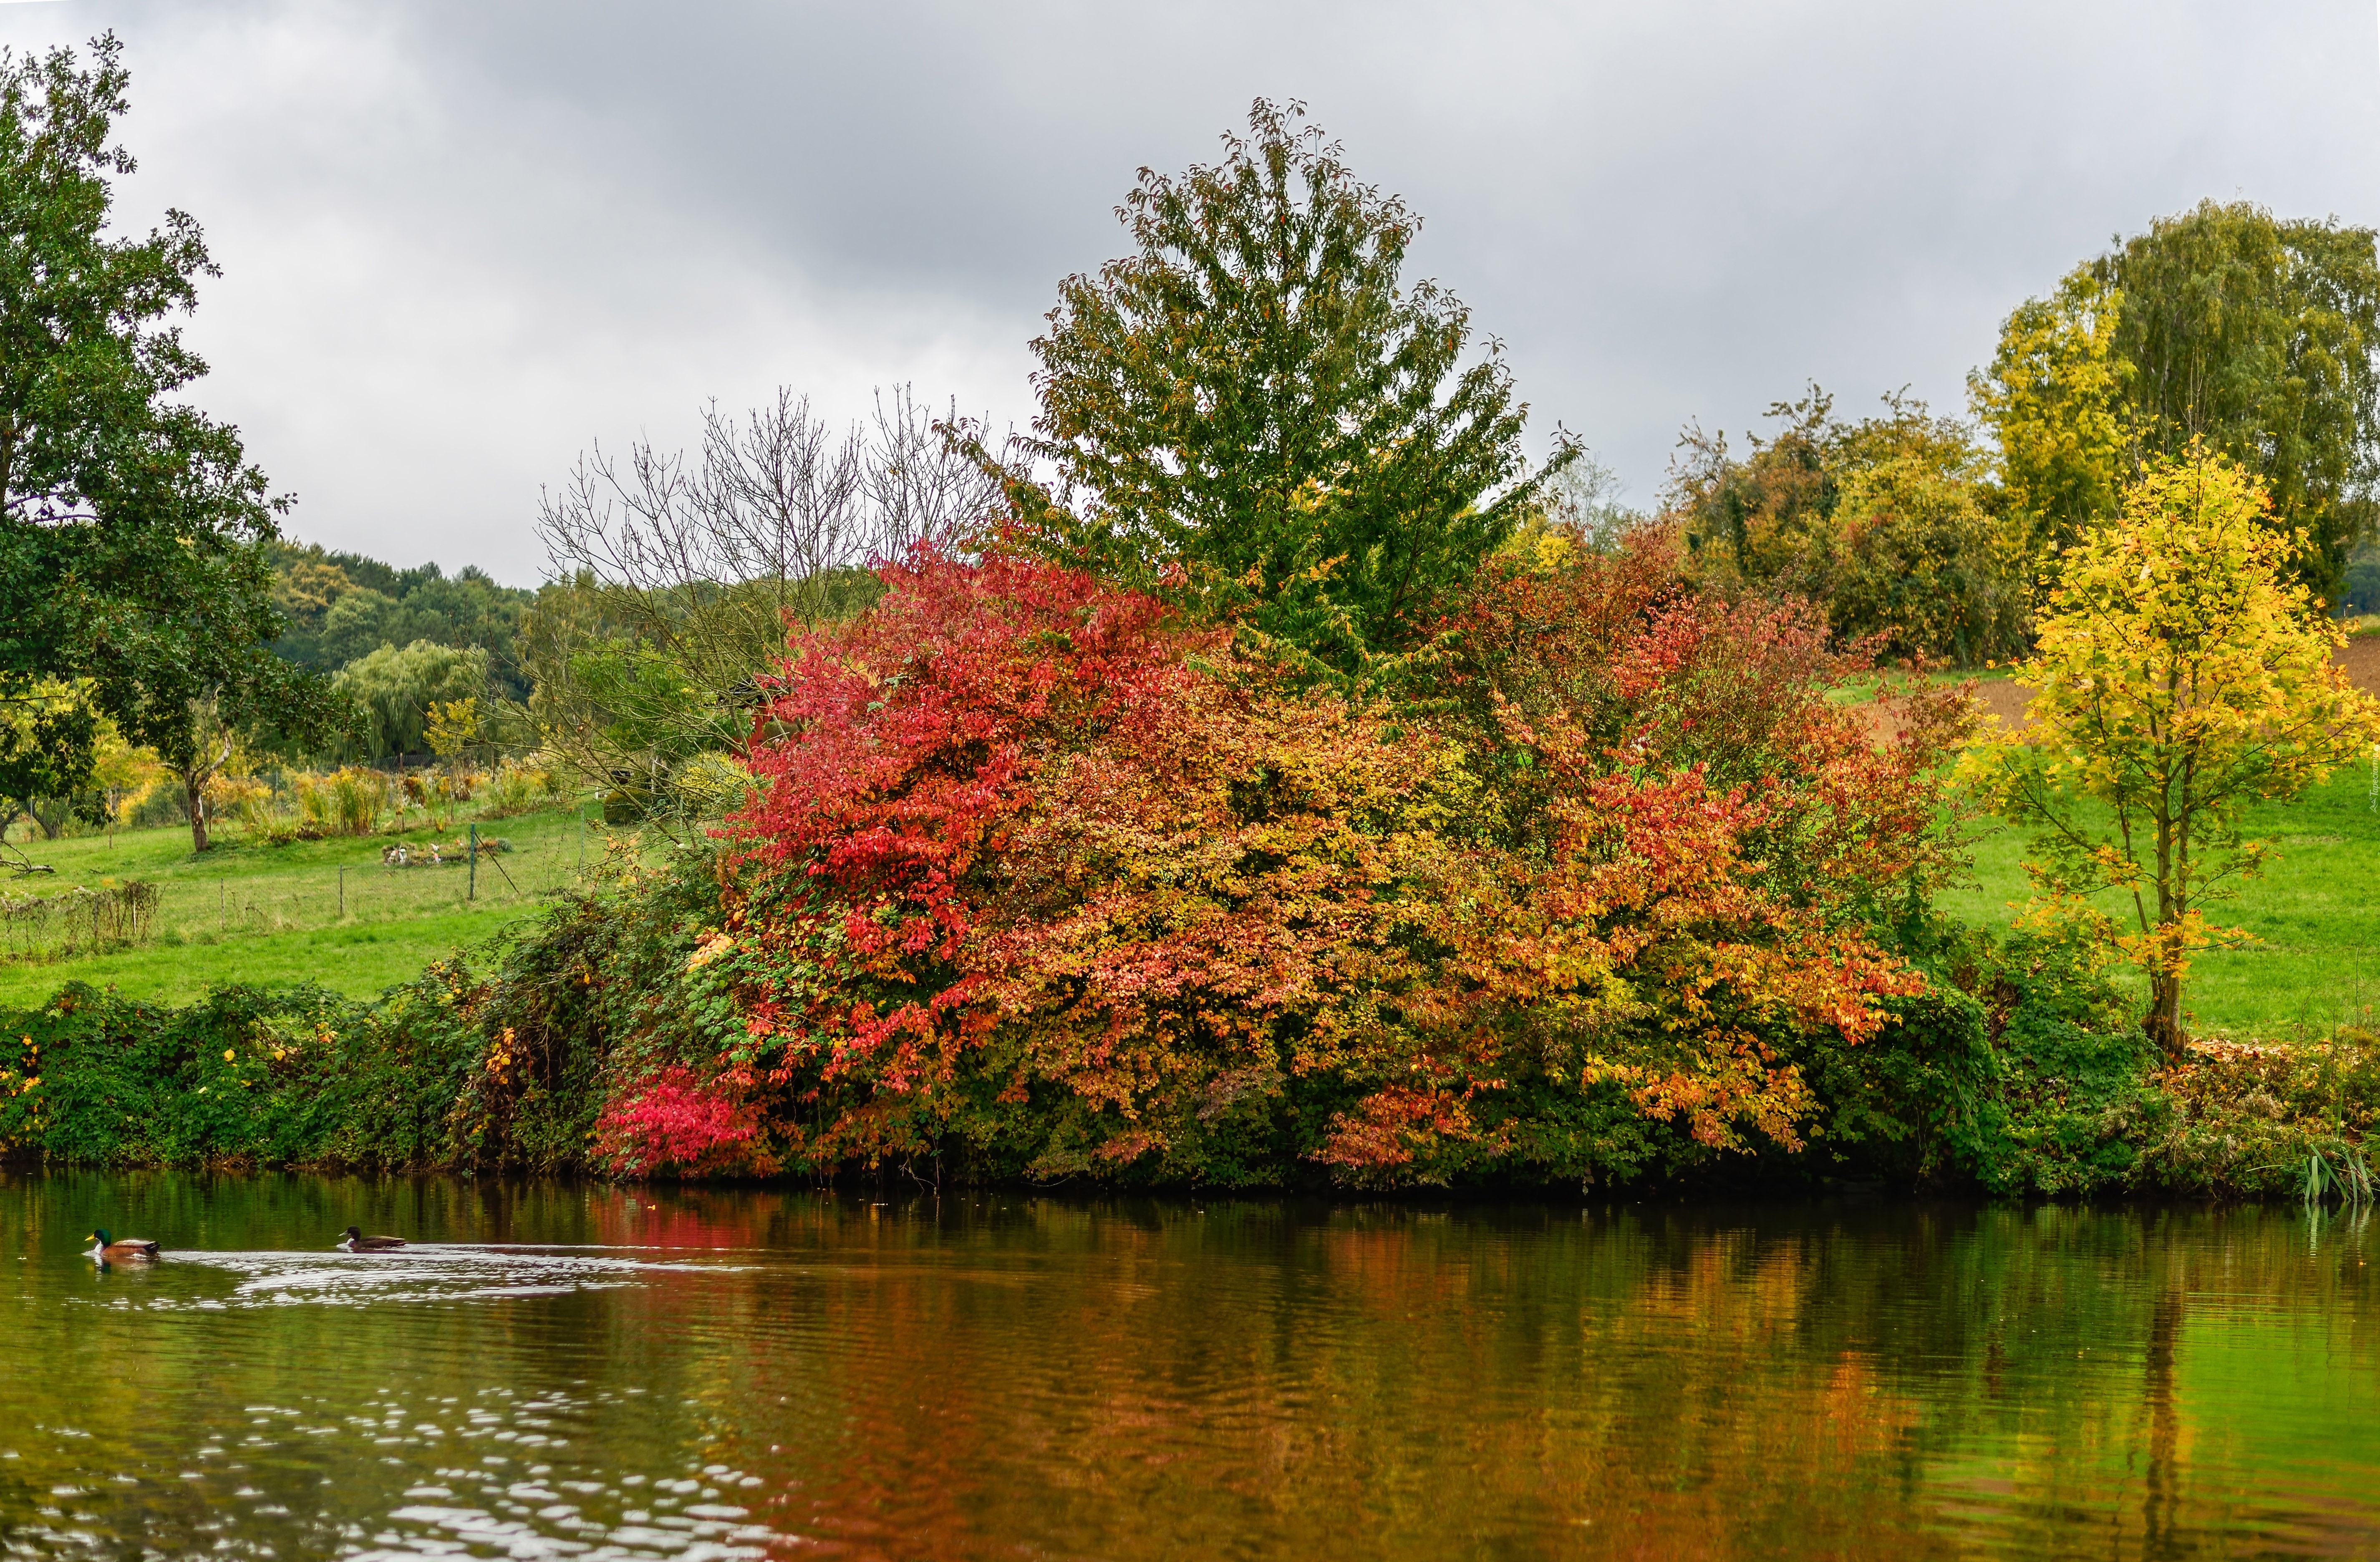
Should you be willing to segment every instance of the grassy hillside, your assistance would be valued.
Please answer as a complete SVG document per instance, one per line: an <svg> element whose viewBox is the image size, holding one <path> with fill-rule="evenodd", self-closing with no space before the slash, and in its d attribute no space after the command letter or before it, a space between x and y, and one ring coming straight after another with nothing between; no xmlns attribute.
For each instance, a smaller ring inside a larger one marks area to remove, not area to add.
<svg viewBox="0 0 2380 1562"><path fill-rule="evenodd" d="M508 839L515 850L481 859L474 897L464 866L391 868L381 863L383 847L402 840L417 856L433 838L425 827L395 836L348 837L277 846L221 845L202 857L192 856L187 829L169 827L25 845L23 851L57 869L55 876L0 877L0 899L61 895L79 885L98 890L133 878L157 884L161 901L152 940L137 948L55 958L55 916L47 939L34 937L28 919L0 918L0 1009L39 1002L70 978L117 987L127 997L179 1003L231 981L278 986L310 980L359 997L417 975L425 964L528 914L602 852L601 832L567 809L480 822L482 835ZM462 832L459 825L435 838L449 848Z"/></svg>
<svg viewBox="0 0 2380 1562"><path fill-rule="evenodd" d="M2318 1030L2380 1009L2380 811L2374 811L2368 771L2359 768L2339 774L2296 803L2258 807L2248 816L2248 832L2277 843L2264 877L2240 883L2238 899L2208 908L2213 921L2246 928L2260 940L2255 948L2204 955L2194 963L2185 991L2185 1005L2197 1015L2193 1030L2252 1036L2279 1036L2301 1025ZM2030 890L2022 867L2026 836L1989 820L1975 850L1975 882L1943 898L1944 910L1972 924L2004 926ZM2109 896L2105 909L2130 911Z"/></svg>

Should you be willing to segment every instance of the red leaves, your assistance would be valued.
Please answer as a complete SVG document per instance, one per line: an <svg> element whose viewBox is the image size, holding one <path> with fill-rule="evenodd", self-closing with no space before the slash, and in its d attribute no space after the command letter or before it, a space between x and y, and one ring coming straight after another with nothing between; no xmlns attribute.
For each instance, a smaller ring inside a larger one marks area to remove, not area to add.
<svg viewBox="0 0 2380 1562"><path fill-rule="evenodd" d="M1309 1084L1351 1104L1306 1132L1312 1154L1350 1175L1423 1180L1510 1153L1526 1101L1617 1081L1649 1116L1678 1119L1705 1144L1735 1148L1752 1132L1790 1146L1809 1097L1790 1054L1808 1033L1866 1040L1917 977L1869 941L1862 909L1930 860L1929 733L1882 752L1822 696L1839 668L1805 614L1688 599L1657 555L1585 560L1560 575L1491 582L1469 620L1446 684L1465 710L1432 723L1278 686L1212 636L1170 624L1160 604L1056 567L997 554L976 565L931 556L887 573L888 596L863 620L796 640L759 721L758 801L736 822L731 925L755 951L735 997L757 1046L740 1063L778 1088L774 1130L820 1161L921 1148L952 1132L1020 1136L1040 1173L1111 1168L1147 1157L1201 1176L1192 1147L1232 1121L1262 1122Z"/></svg>
<svg viewBox="0 0 2380 1562"><path fill-rule="evenodd" d="M690 1070L681 1065L670 1065L611 1097L596 1125L595 1156L617 1174L635 1177L672 1168L686 1175L766 1174L774 1164L758 1152L759 1131L746 1104L716 1088L700 1085Z"/></svg>

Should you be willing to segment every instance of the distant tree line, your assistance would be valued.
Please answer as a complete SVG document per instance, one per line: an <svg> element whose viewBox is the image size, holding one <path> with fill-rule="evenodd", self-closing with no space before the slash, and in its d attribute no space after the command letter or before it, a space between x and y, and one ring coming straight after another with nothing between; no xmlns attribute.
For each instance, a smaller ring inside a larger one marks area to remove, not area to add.
<svg viewBox="0 0 2380 1562"><path fill-rule="evenodd" d="M2204 203L2122 240L2008 316L1992 363L1970 376L1971 422L1938 416L1904 395L1888 395L1883 415L1847 421L1819 389L1769 408L1774 430L1740 450L1695 427L1682 438L1663 506L1694 548L1700 575L1720 588L1799 595L1823 605L1839 637L1869 638L1885 654L1973 666L2022 653L2059 553L2122 508L2122 493L2155 464L2195 445L2240 463L2271 497L2273 526L2302 536L2289 551L2291 572L2326 609L2346 613L2380 610L2380 559L2370 551L2380 460L2380 259L2373 229L2278 218L2250 202Z"/></svg>

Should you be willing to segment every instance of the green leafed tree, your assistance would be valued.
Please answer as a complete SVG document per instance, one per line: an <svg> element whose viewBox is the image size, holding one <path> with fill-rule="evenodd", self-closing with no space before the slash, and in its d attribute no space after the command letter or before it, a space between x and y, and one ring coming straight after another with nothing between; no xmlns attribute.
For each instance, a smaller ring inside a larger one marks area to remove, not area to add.
<svg viewBox="0 0 2380 1562"><path fill-rule="evenodd" d="M1702 584L1726 593L1803 597L1823 609L1830 632L1841 642L1864 642L1885 657L1978 664L2017 651L2025 627L2024 549L1988 480L1988 454L1964 422L1933 416L1923 403L1899 394L1886 396L1886 415L1852 421L1834 415L1832 398L1814 385L1804 398L1768 408L1781 427L1738 456L1722 436L1689 429L1671 475L1666 507L1692 548L1692 572Z"/></svg>
<svg viewBox="0 0 2380 1562"><path fill-rule="evenodd" d="M197 222L177 211L143 238L111 235L112 176L132 173L133 158L109 138L128 105L120 46L111 34L93 41L87 63L65 48L36 57L0 50L0 700L34 701L50 680L70 680L132 741L151 745L188 779L218 728L319 739L337 719L325 680L287 671L263 648L280 629L265 545L275 536L275 504L233 429L206 418L181 394L206 369L168 321L195 305L197 278L213 272ZM34 726L53 784L79 783L92 765L92 724L70 721ZM207 843L201 806L193 802L193 843Z"/></svg>
<svg viewBox="0 0 2380 1562"><path fill-rule="evenodd" d="M371 757L425 753L427 725L432 705L485 699L489 680L489 653L477 648L454 648L419 639L403 648L383 646L349 663L334 679L336 688L363 714L359 726Z"/></svg>
<svg viewBox="0 0 2380 1562"><path fill-rule="evenodd" d="M2380 253L2374 231L2327 221L2281 220L2250 202L2206 203L2165 219L2069 274L2048 299L2028 301L2009 318L1992 367L1971 381L1977 410L1999 440L2009 491L2045 545L2066 543L2116 512L2121 489L2155 460L2175 458L2196 441L2247 466L2271 497L2275 524L2303 530L2312 543L2294 567L2320 598L2335 599L2350 551L2373 525L2374 479L2380 479Z"/></svg>
<svg viewBox="0 0 2380 1562"><path fill-rule="evenodd" d="M1360 182L1299 104L1256 102L1245 137L1226 135L1222 161L1172 176L1145 169L1120 212L1134 252L1065 282L1035 351L1040 411L1028 448L1057 478L1051 490L1015 480L1011 497L1056 546L1136 585L1158 583L1176 565L1208 599L1241 604L1257 632L1344 672L1418 643L1444 602L1538 502L1538 490L1569 452L1532 477L1521 445L1525 412L1494 340L1475 351L1469 311L1439 284L1402 276L1420 221L1403 201Z"/></svg>

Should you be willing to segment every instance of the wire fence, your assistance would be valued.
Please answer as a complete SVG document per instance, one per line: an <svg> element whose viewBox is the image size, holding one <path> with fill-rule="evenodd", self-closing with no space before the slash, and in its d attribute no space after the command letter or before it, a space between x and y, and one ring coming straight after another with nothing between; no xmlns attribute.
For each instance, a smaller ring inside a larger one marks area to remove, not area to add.
<svg viewBox="0 0 2380 1562"><path fill-rule="evenodd" d="M468 837L392 843L382 862L285 870L252 878L205 878L190 876L51 891L0 883L0 960L52 961L166 939L188 941L238 935L327 929L344 925L407 920L479 905L492 908L518 905L570 887L599 851L583 829L540 829L514 838L484 833L475 865Z"/></svg>

